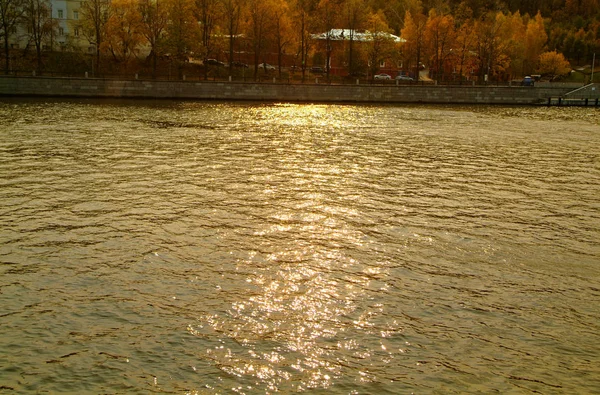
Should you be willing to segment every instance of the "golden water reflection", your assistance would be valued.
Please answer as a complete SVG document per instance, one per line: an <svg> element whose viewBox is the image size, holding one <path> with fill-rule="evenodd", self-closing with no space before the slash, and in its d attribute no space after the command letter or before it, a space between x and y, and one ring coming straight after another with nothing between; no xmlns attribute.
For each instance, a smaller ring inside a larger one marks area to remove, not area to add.
<svg viewBox="0 0 600 395"><path fill-rule="evenodd" d="M242 377L254 377L256 381L274 391L282 381L295 380L295 389L328 388L345 367L339 351L362 360L370 357L370 352L347 333L349 326L360 331L373 331L371 317L381 312L380 306L366 312L356 311L372 279L385 275L386 268L364 266L359 257L368 237L348 222L362 214L353 204L361 197L354 195L342 196L337 192L347 189L346 183L361 171L361 163L350 160L340 163L339 153L350 157L354 154L329 137L339 128L360 124L356 109L321 105L299 105L284 104L254 108L251 117L259 123L264 122L279 133L270 141L279 148L276 173L262 168L250 182L268 185L262 189L264 200L270 208L263 224L254 231L255 250L247 252L247 258L237 261L237 271L247 273L248 293L239 296L223 314L204 317L188 329L197 336L217 337L225 335L234 341L234 347L219 345L207 350L207 354L224 373ZM369 375L363 371L357 381L369 381ZM278 178L283 171L285 179ZM339 111L348 113L341 117Z"/></svg>

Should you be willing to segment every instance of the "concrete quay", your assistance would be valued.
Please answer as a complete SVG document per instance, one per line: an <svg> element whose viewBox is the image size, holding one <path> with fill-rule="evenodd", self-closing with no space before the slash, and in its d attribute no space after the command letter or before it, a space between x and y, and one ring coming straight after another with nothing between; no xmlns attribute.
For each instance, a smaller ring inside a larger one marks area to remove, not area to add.
<svg viewBox="0 0 600 395"><path fill-rule="evenodd" d="M558 85L539 86L533 87L508 86L436 85L373 85L369 84L341 85L311 83L303 84L195 81L125 80L82 78L27 77L0 76L0 95L5 96L91 97L106 98L190 99L203 100L217 100L307 102L404 103L450 104L543 105L547 105L549 98L562 96L573 90L573 87Z"/></svg>

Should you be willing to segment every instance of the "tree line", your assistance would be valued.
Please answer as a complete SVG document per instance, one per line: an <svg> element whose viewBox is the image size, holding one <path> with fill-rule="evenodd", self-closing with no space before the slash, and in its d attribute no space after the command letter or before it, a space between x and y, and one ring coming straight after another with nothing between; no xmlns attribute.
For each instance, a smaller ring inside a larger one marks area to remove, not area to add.
<svg viewBox="0 0 600 395"><path fill-rule="evenodd" d="M600 53L600 0L256 0L85 0L80 3L77 20L69 20L69 28L93 48L93 68L98 75L108 70L131 70L144 64L155 78L166 58L180 79L190 60L216 59L223 62L229 75L234 74L242 59L256 66L249 71L256 79L266 58L273 59L279 75L290 62L296 66L304 79L307 68L314 65L323 66L329 79L333 56L346 74L363 73L375 74L384 62L391 62L407 72L415 71L427 64L432 79L441 80L506 80L528 74L543 74L553 78L566 73L571 67L591 62L592 53ZM39 73L50 67L49 53L55 58L72 59L83 50L76 45L58 47L59 22L52 14L52 6L49 0L0 0L0 34L4 71L9 74L12 62L28 58ZM350 33L341 44L330 35L334 29L344 29ZM10 42L18 36L27 43L25 48L11 49ZM354 37L355 32L366 32L370 39L359 41ZM325 33L325 39L314 40L314 33ZM390 38L391 33L403 39L399 44ZM206 77L211 70L205 65L201 70Z"/></svg>

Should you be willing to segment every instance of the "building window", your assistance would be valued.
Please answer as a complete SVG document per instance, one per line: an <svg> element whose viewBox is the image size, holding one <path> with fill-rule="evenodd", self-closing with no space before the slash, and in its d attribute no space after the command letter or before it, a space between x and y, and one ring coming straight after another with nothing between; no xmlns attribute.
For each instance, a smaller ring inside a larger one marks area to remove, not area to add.
<svg viewBox="0 0 600 395"><path fill-rule="evenodd" d="M381 61L380 64L380 68L384 68L385 66L385 61Z"/></svg>
<svg viewBox="0 0 600 395"><path fill-rule="evenodd" d="M78 20L79 19L79 15L78 11L73 11L73 18L74 20Z"/></svg>
<svg viewBox="0 0 600 395"><path fill-rule="evenodd" d="M59 27L58 32L59 36L64 36L64 29L63 27Z"/></svg>
<svg viewBox="0 0 600 395"><path fill-rule="evenodd" d="M58 9L60 10L57 10L58 16L59 19L63 19L64 18L63 14L63 10L62 9Z"/></svg>
<svg viewBox="0 0 600 395"><path fill-rule="evenodd" d="M74 31L73 33L75 37L79 37L79 29L77 26L75 29L74 27Z"/></svg>

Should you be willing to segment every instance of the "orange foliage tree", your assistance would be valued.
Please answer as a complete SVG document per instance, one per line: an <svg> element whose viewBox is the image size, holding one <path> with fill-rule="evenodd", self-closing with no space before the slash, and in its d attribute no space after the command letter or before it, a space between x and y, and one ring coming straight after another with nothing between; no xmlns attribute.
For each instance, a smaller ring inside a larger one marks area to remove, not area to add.
<svg viewBox="0 0 600 395"><path fill-rule="evenodd" d="M445 62L451 54L452 50L456 43L457 32L456 31L454 18L450 15L439 15L432 8L425 28L425 41L428 46L430 55L430 72L433 72L437 80L441 80L444 74L444 70Z"/></svg>
<svg viewBox="0 0 600 395"><path fill-rule="evenodd" d="M457 72L458 78L462 81L465 77L468 79L470 75L474 71L476 66L472 48L475 42L475 38L473 21L470 19L466 19L458 30L456 36L455 45L452 56L453 64L453 71Z"/></svg>
<svg viewBox="0 0 600 395"><path fill-rule="evenodd" d="M548 39L547 33L546 33L544 21L540 13L538 13L533 19L528 22L525 37L525 48L526 46L524 61L524 74L530 74L537 68L540 57L544 50L545 50Z"/></svg>
<svg viewBox="0 0 600 395"><path fill-rule="evenodd" d="M526 49L527 45L526 41L527 27L521 14L518 11L513 14L508 14L503 17L504 23L502 27L500 36L504 42L501 48L504 48L508 62L504 75L505 78L513 78L524 73L525 57Z"/></svg>
<svg viewBox="0 0 600 395"><path fill-rule="evenodd" d="M505 15L499 12L488 12L484 18L475 23L475 35L476 37L474 49L477 55L478 61L479 79L486 81L492 78L499 78L505 72L509 65L510 59L507 53L508 44L506 32L511 30L506 28L506 19Z"/></svg>
<svg viewBox="0 0 600 395"><path fill-rule="evenodd" d="M540 74L549 76L552 79L567 74L571 69L569 62L565 59L564 55L555 51L541 53L539 59L539 63L538 70Z"/></svg>
<svg viewBox="0 0 600 395"><path fill-rule="evenodd" d="M415 74L415 79L419 81L419 66L424 55L425 49L425 29L427 21L427 17L422 14L417 14L413 17L410 11L407 11L404 20L404 27L401 31L401 36L405 41L402 47L402 56L403 60L406 64L406 68L410 70L413 64L416 71Z"/></svg>

